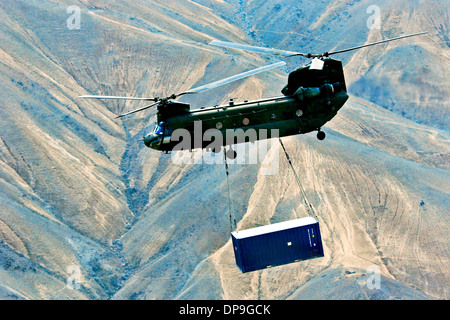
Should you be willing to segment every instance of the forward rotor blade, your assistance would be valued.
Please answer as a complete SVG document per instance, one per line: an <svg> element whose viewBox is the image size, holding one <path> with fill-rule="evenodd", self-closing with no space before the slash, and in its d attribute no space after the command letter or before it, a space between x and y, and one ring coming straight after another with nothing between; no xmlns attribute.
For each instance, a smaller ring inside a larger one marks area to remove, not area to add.
<svg viewBox="0 0 450 320"><path fill-rule="evenodd" d="M410 37L421 35L428 33L429 32L421 32L419 33L411 34L397 37L389 39L379 41L363 45L346 49L332 52L327 53L327 55L331 55L335 54L342 53L350 51L355 50L366 47L384 43L392 41Z"/></svg>
<svg viewBox="0 0 450 320"><path fill-rule="evenodd" d="M158 104L159 102L160 101L156 102L150 105L148 105L144 107L134 110L127 112L123 114L117 116L116 118L120 118L128 115L142 111L152 107Z"/></svg>
<svg viewBox="0 0 450 320"><path fill-rule="evenodd" d="M186 94L190 94L203 92L211 89L219 87L250 76L263 72L276 68L281 67L286 65L285 61L281 61L276 63L244 72L227 78L210 83L196 88L191 89L176 96L180 96Z"/></svg>
<svg viewBox="0 0 450 320"><path fill-rule="evenodd" d="M308 54L301 53L297 52L288 51L261 47L253 46L242 44L235 43L216 40L210 41L210 45L221 47L231 48L244 50L254 52L267 54L271 54L277 56L281 56L285 57L294 56L301 55L299 56L309 57Z"/></svg>
<svg viewBox="0 0 450 320"><path fill-rule="evenodd" d="M113 99L132 100L150 101L154 101L154 98L148 98L130 97L112 96L108 96L90 95L82 95L84 96L79 96L79 98L94 99Z"/></svg>

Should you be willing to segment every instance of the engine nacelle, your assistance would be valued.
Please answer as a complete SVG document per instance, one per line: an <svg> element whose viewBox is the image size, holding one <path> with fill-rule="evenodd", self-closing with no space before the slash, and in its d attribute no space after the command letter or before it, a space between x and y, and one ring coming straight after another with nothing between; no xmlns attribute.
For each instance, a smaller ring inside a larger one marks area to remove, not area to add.
<svg viewBox="0 0 450 320"><path fill-rule="evenodd" d="M331 84L327 83L319 87L311 87L307 88L299 87L294 94L295 97L300 100L304 100L306 98L312 98L321 96L327 96L331 95L340 91L341 87L339 83L337 83Z"/></svg>

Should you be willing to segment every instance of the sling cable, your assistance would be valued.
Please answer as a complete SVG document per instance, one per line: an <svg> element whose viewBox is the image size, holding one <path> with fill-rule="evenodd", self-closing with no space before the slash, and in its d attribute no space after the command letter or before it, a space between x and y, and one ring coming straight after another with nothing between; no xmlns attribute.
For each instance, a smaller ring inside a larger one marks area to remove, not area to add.
<svg viewBox="0 0 450 320"><path fill-rule="evenodd" d="M230 232L231 232L236 229L237 223L236 225L236 220L232 207L231 193L230 189L229 176L229 169L227 161L227 157L225 148L223 148L224 154L224 159L226 175L227 184L228 192L229 213L230 225Z"/></svg>
<svg viewBox="0 0 450 320"><path fill-rule="evenodd" d="M306 193L303 187L297 174L290 158L282 141L280 137L279 139L280 145L281 145L288 161L293 172L298 185L301 193L302 199L308 212L309 216L312 216L318 221L317 215L315 213L313 208L307 199Z"/></svg>

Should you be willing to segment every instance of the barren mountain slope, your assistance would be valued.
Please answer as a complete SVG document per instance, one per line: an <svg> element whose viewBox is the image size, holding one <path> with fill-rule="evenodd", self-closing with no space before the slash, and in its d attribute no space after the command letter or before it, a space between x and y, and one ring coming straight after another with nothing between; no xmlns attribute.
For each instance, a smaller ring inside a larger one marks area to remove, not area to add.
<svg viewBox="0 0 450 320"><path fill-rule="evenodd" d="M419 121L434 127L448 130L449 116L449 99L450 45L448 33L449 21L449 2L444 0L411 1L407 0L395 1L348 0L296 1L260 0L248 1L228 0L234 10L224 8L223 14L246 30L260 44L272 47L296 51L317 53L330 52L384 39L428 30L427 35L362 49L356 52L343 53L337 57L344 61L349 90L352 94L374 102L385 108L415 121ZM375 25L378 13L380 23L378 29ZM216 1L202 0L202 2L216 3ZM227 12L234 13L227 16Z"/></svg>
<svg viewBox="0 0 450 320"><path fill-rule="evenodd" d="M413 140L389 145L390 153L368 146L365 141L372 141L374 128L386 137L384 141L387 147L388 137L396 134L398 126L413 127L418 125L362 100L353 98L348 109L340 115L339 121L344 123L360 123L359 132L337 128L339 132L330 130L326 143L317 141L314 136L302 136L285 139L285 145L291 155L309 199L316 210L320 222L325 248L324 258L243 274L236 267L230 240L220 248L216 239L226 240L228 212L224 194L226 190L223 168L197 165L188 169L189 180L159 182L157 187L167 190L168 197L162 198L144 212L139 221L123 239L124 247L131 254L130 261L138 261L137 270L116 297L121 298L188 298L263 299L297 297L308 298L301 293L310 280L339 292L347 291L346 295L332 297L336 299L370 297L399 298L403 291L408 298L426 297L422 293L411 294L406 287L414 288L438 297L448 296L448 187L448 170L441 168L442 147L448 148L448 135L438 130L422 127ZM257 175L253 167L247 179L243 179L242 167L232 167L233 203L238 216L244 214L237 227L241 229L307 216L297 186L284 155L279 153L280 169L276 175L270 176ZM372 266L378 266L390 287L384 287L385 292L368 290L365 284L369 275L366 269ZM418 156L417 163L400 156L419 141L427 141L428 154ZM166 168L174 177L185 169L178 167ZM315 293L315 298L331 298L325 291ZM370 114L372 118L359 122L360 114ZM275 140L271 152L280 153ZM363 277L357 281L344 281L345 278ZM323 274L330 274L320 282ZM368 296L360 295L362 289ZM185 203L179 199L191 199ZM334 284L328 284L330 276ZM200 264L192 262L202 260Z"/></svg>
<svg viewBox="0 0 450 320"><path fill-rule="evenodd" d="M129 165L136 172L151 176L153 168L149 160L156 159L161 155L150 152L137 141L153 122L154 117L144 113L124 123L115 119L115 112L137 106L76 99L78 95L89 93L109 94L162 95L184 90L201 81L211 81L264 63L255 59L232 63L232 58L197 41L208 42L212 37L193 30L190 26L204 25L207 30L217 28L221 34L229 33L242 38L244 34L228 23L217 21L209 10L193 3L185 3L172 18L164 6L142 2L119 2L109 11L109 3L81 6L81 29L67 29L66 21L71 15L66 11L72 2L43 1L38 3L1 1L0 6L2 40L0 50L1 84L0 91L2 95L0 129L1 197L0 240L7 246L2 247L2 296L27 298L59 298L63 297L106 298L119 288L129 272L120 247L114 240L121 235L139 212L139 205L134 202L135 190L144 191L152 186L135 186L134 176L128 177ZM66 281L73 265L81 268L83 287L81 292L66 290ZM14 272L14 261L24 258L37 273ZM179 14L194 18L192 12L201 13L199 20L180 22ZM223 100L225 92L236 89L239 94L238 84L215 93ZM262 88L253 79L247 84L255 84L255 98ZM155 30L149 25L156 21L159 29ZM141 157L136 156L141 148ZM145 21L137 17L148 17Z"/></svg>
<svg viewBox="0 0 450 320"><path fill-rule="evenodd" d="M301 17L281 6L277 12L251 1L246 8L243 1L79 1L81 29L66 28L72 1L0 1L0 204L0 297L27 299L108 299L263 298L267 299L338 298L374 299L407 298L448 298L448 244L449 136L446 131L405 119L391 112L387 106L352 97L326 129L328 139L318 142L314 134L285 138L285 143L321 224L326 257L242 275L236 267L229 239L230 223L224 164L174 164L170 156L145 148L138 140L153 127L155 109L118 121L114 115L143 105L134 102L92 101L77 99L83 93L146 96L164 96L272 62L272 58L207 46L213 38L252 44L256 40L282 48L299 50L286 37L272 42L252 21L266 22L268 30L291 30L293 21L313 22L326 51L340 32L324 27L331 17L342 16L343 9L334 2L303 2L309 10ZM272 142L269 157L280 162L276 175L264 176L260 165L231 165L232 207L240 229L305 216L295 181L276 140ZM187 99L195 107L214 105L230 98L240 100L278 95L287 78L280 70L271 72ZM352 84L368 75L376 82L384 70L392 70L396 64L387 51L372 70L354 69L359 64L364 67L363 56L343 56ZM437 88L436 103L422 95L430 118L439 105L438 118L445 121L445 77L431 66L426 80ZM377 266L382 274L382 290L367 289L368 266ZM421 43L431 53L431 64L435 66L436 52L444 49L433 34ZM74 291L66 285L73 273L73 266L81 269L81 287ZM349 39L339 47L371 39L366 31L348 33ZM293 14L271 24L256 10ZM418 67L423 67L419 50L405 51ZM354 4L350 16L365 15L365 6ZM440 28L442 13L424 25ZM400 20L394 34L409 31ZM415 75L407 71L401 76L411 83ZM441 13L441 2L426 7ZM341 25L349 27L356 22L349 17ZM304 36L314 46L312 31ZM267 1L267 5L290 4ZM258 144L249 147L256 153ZM402 95L402 86L394 93Z"/></svg>

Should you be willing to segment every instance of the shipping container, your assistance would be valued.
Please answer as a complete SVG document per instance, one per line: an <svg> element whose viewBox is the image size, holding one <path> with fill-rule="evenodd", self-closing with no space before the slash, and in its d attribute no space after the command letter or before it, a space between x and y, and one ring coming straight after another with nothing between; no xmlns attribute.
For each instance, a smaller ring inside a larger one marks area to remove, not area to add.
<svg viewBox="0 0 450 320"><path fill-rule="evenodd" d="M307 217L244 230L236 231L231 233L236 262L237 265L242 272L247 272L285 264L302 260L320 257L324 256L319 224L313 217Z"/></svg>

